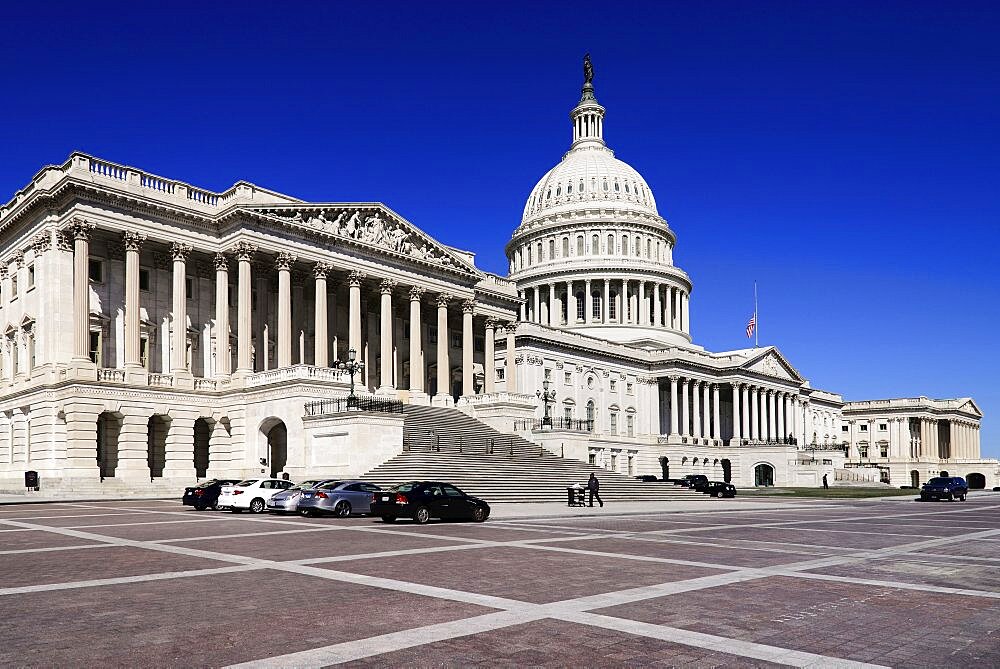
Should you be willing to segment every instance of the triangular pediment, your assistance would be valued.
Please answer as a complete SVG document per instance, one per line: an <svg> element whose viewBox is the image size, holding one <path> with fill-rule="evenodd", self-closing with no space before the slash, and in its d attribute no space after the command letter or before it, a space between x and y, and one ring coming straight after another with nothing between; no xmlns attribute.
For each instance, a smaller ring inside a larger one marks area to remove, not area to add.
<svg viewBox="0 0 1000 669"><path fill-rule="evenodd" d="M419 263L443 268L476 277L482 274L470 261L461 254L438 242L411 223L380 203L361 203L357 204L297 204L261 207L247 207L246 210L319 235L335 239L341 243L366 247Z"/></svg>
<svg viewBox="0 0 1000 669"><path fill-rule="evenodd" d="M958 409L959 411L963 411L974 415L982 419L983 413L973 399L969 398L962 403L961 403Z"/></svg>
<svg viewBox="0 0 1000 669"><path fill-rule="evenodd" d="M794 368L784 358L777 349L772 347L765 350L759 355L743 364L740 368L774 378L800 383L804 380Z"/></svg>

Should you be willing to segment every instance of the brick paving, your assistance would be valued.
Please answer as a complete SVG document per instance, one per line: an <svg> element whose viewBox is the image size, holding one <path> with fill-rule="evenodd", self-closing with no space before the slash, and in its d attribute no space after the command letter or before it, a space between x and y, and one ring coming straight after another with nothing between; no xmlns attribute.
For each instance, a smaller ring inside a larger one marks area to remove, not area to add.
<svg viewBox="0 0 1000 669"><path fill-rule="evenodd" d="M616 514L608 506L585 516L492 519L486 523L385 524L367 517L342 519L198 512L174 502L152 501L19 505L0 508L0 666L322 666L344 663L366 666L849 666L874 665L916 667L1000 665L1000 495L982 494L963 504L915 504L909 501L824 500L765 509L724 507L677 513Z"/></svg>

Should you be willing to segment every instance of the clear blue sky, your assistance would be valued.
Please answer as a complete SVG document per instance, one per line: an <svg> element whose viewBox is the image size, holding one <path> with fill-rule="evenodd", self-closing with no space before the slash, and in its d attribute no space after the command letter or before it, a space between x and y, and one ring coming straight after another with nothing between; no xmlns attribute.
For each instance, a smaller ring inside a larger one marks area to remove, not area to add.
<svg viewBox="0 0 1000 669"><path fill-rule="evenodd" d="M606 138L619 156L644 174L679 241L674 260L695 280L690 314L696 340L713 351L744 346L754 278L759 283L761 344L776 344L814 385L857 399L904 396L973 396L984 411L984 454L1000 456L1000 353L997 349L1000 243L1000 4L993 2L778 2L314 3L77 3L10 3L5 9L0 65L4 94L0 110L0 193L13 194L42 166L80 150L216 190L243 179L314 201L383 201L441 241L477 252L479 266L505 274L504 244L519 221L524 200L537 179L561 157L571 137L568 112L579 97L582 53L593 53L597 97L607 109Z"/></svg>

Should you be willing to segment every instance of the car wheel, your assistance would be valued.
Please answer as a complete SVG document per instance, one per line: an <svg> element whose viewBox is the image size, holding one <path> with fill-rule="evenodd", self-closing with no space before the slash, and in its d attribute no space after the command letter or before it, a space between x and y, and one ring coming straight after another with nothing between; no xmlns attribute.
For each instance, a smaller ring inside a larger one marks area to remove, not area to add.
<svg viewBox="0 0 1000 669"><path fill-rule="evenodd" d="M472 512L472 520L476 522L483 522L488 518L488 514L484 508L480 507L475 507Z"/></svg>
<svg viewBox="0 0 1000 669"><path fill-rule="evenodd" d="M197 504L193 506L195 510L200 512L201 511L205 511L207 507L201 504Z"/></svg>
<svg viewBox="0 0 1000 669"><path fill-rule="evenodd" d="M351 512L351 506L349 502L342 500L335 505L334 511L334 515L337 517L346 517L350 516Z"/></svg>
<svg viewBox="0 0 1000 669"><path fill-rule="evenodd" d="M964 493L961 497L960 501L964 502L965 501L967 496Z"/></svg>
<svg viewBox="0 0 1000 669"><path fill-rule="evenodd" d="M418 524L425 524L429 522L430 518L430 513L427 507L421 506L414 511L414 521Z"/></svg>
<svg viewBox="0 0 1000 669"><path fill-rule="evenodd" d="M721 499L722 497L723 499L724 493L721 491L720 491L716 493L715 496Z"/></svg>
<svg viewBox="0 0 1000 669"><path fill-rule="evenodd" d="M219 506L215 503L214 503L210 505L210 507L213 511L217 511L219 510Z"/></svg>
<svg viewBox="0 0 1000 669"><path fill-rule="evenodd" d="M310 518L314 516L315 514L313 510L309 509L301 509L303 510L299 510L299 514L303 517Z"/></svg>
<svg viewBox="0 0 1000 669"><path fill-rule="evenodd" d="M396 517L392 516L381 516L381 519L383 523L393 523L396 521Z"/></svg>
<svg viewBox="0 0 1000 669"><path fill-rule="evenodd" d="M263 499L259 498L256 498L251 501L249 508L251 513L262 513L265 509L265 503Z"/></svg>

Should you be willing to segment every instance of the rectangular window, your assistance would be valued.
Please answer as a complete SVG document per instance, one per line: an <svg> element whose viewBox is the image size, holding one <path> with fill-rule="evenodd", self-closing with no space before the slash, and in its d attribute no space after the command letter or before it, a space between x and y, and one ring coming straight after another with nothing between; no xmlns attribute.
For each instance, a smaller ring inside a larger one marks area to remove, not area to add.
<svg viewBox="0 0 1000 669"><path fill-rule="evenodd" d="M886 444L880 444L880 457L885 458L889 457L888 456L888 445Z"/></svg>
<svg viewBox="0 0 1000 669"><path fill-rule="evenodd" d="M451 348L462 348L462 338L460 334L453 334L451 340Z"/></svg>
<svg viewBox="0 0 1000 669"><path fill-rule="evenodd" d="M431 328L428 332L428 339L431 344L436 344L438 339L437 334L437 328Z"/></svg>
<svg viewBox="0 0 1000 669"><path fill-rule="evenodd" d="M864 424L860 425L860 431L863 432L867 432L868 430L868 426L867 424Z"/></svg>
<svg viewBox="0 0 1000 669"><path fill-rule="evenodd" d="M576 299L576 310L577 312L576 317L578 321L583 321L585 318L585 301L583 293L578 293Z"/></svg>
<svg viewBox="0 0 1000 669"><path fill-rule="evenodd" d="M569 241L568 237L564 237L562 243L562 257L569 257Z"/></svg>
<svg viewBox="0 0 1000 669"><path fill-rule="evenodd" d="M572 385L572 373L568 371L564 373L564 383L567 385Z"/></svg>
<svg viewBox="0 0 1000 669"><path fill-rule="evenodd" d="M633 394L634 389L633 384L632 382L627 382L626 389L626 394L630 394L629 395Z"/></svg>
<svg viewBox="0 0 1000 669"><path fill-rule="evenodd" d="M617 434L617 413L613 411L610 415L610 419L609 430L611 434Z"/></svg>
<svg viewBox="0 0 1000 669"><path fill-rule="evenodd" d="M8 340L8 347L11 352L11 379L17 376L19 369L19 352L18 350L16 336L11 336Z"/></svg>
<svg viewBox="0 0 1000 669"><path fill-rule="evenodd" d="M35 269L34 264L27 265L27 290L32 289L35 285Z"/></svg>
<svg viewBox="0 0 1000 669"><path fill-rule="evenodd" d="M617 294L611 291L609 298L609 319L613 320L617 319Z"/></svg>
<svg viewBox="0 0 1000 669"><path fill-rule="evenodd" d="M868 456L868 446L866 445L861 445L863 446L859 446L859 453L861 458L867 458Z"/></svg>
<svg viewBox="0 0 1000 669"><path fill-rule="evenodd" d="M572 420L572 409L570 406L566 406L565 408L564 406L564 418L567 422Z"/></svg>
<svg viewBox="0 0 1000 669"><path fill-rule="evenodd" d="M878 431L883 432L887 431L887 424L878 424Z"/></svg>
<svg viewBox="0 0 1000 669"><path fill-rule="evenodd" d="M140 339L140 349L139 353L140 361L140 365L148 370L149 356L149 341L148 337L142 336Z"/></svg>
<svg viewBox="0 0 1000 669"><path fill-rule="evenodd" d="M501 367L495 369L495 376L496 380L501 381L505 381L505 368Z"/></svg>
<svg viewBox="0 0 1000 669"><path fill-rule="evenodd" d="M596 466L596 455L594 452L590 452L589 454L588 452L588 463L593 466Z"/></svg>
<svg viewBox="0 0 1000 669"><path fill-rule="evenodd" d="M634 416L630 415L626 416L627 426L627 436L631 437L634 436Z"/></svg>
<svg viewBox="0 0 1000 669"><path fill-rule="evenodd" d="M194 279L191 277L185 277L185 296L187 300L192 300L194 296Z"/></svg>
<svg viewBox="0 0 1000 669"><path fill-rule="evenodd" d="M148 269L140 268L139 271L139 289L146 292L150 291L150 273Z"/></svg>
<svg viewBox="0 0 1000 669"><path fill-rule="evenodd" d="M602 299L599 293L595 293L592 297L592 319L599 321L602 317Z"/></svg>
<svg viewBox="0 0 1000 669"><path fill-rule="evenodd" d="M88 277L91 282L98 283L103 283L104 279L104 263L100 259L88 259Z"/></svg>
<svg viewBox="0 0 1000 669"><path fill-rule="evenodd" d="M34 368L36 363L35 360L35 341L34 334L32 333L27 336L26 346L27 344L27 356L28 372L30 373Z"/></svg>
<svg viewBox="0 0 1000 669"><path fill-rule="evenodd" d="M549 258L551 259L555 258L555 243L554 239L550 239L548 247Z"/></svg>
<svg viewBox="0 0 1000 669"><path fill-rule="evenodd" d="M545 368L544 371L544 380L551 380L551 368Z"/></svg>
<svg viewBox="0 0 1000 669"><path fill-rule="evenodd" d="M615 380L610 380L610 390L615 393L617 384Z"/></svg>
<svg viewBox="0 0 1000 669"><path fill-rule="evenodd" d="M485 341L483 337L474 337L474 350L477 352L484 352L485 348Z"/></svg>
<svg viewBox="0 0 1000 669"><path fill-rule="evenodd" d="M618 458L617 454L612 454L610 458L610 467L611 471L617 471Z"/></svg>
<svg viewBox="0 0 1000 669"><path fill-rule="evenodd" d="M15 272L11 274L11 294L10 298L12 301L18 298L19 294L18 287L18 276L15 270Z"/></svg>
<svg viewBox="0 0 1000 669"><path fill-rule="evenodd" d="M100 331L91 331L89 334L89 356L92 362L100 368L102 365L102 339Z"/></svg>
<svg viewBox="0 0 1000 669"><path fill-rule="evenodd" d="M848 432L849 431L849 427L847 425L843 425L841 428L844 433Z"/></svg>

